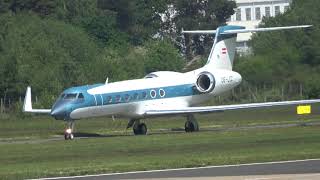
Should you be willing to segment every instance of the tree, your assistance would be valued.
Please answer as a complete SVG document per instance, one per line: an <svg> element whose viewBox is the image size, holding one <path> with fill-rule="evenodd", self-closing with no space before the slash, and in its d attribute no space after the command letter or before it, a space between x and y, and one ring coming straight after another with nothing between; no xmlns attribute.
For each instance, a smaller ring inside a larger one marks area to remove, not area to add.
<svg viewBox="0 0 320 180"><path fill-rule="evenodd" d="M168 40L151 40L145 45L147 52L146 50L145 61L145 69L146 73L148 73L156 71L169 71L167 70L176 71L181 71L182 67L184 67L184 62L182 58L172 43Z"/></svg>
<svg viewBox="0 0 320 180"><path fill-rule="evenodd" d="M160 28L162 22L161 19L161 13L164 13L167 8L167 0L150 0L146 1L136 0L98 0L98 6L103 9L115 12L117 19L117 24L120 30L125 32L129 34L131 41L133 45L141 45L143 42L157 34Z"/></svg>
<svg viewBox="0 0 320 180"><path fill-rule="evenodd" d="M0 2L0 7L4 8L16 13L23 11L31 11L36 13L42 16L46 16L49 15L54 12L57 5L57 1L53 0L1 0ZM3 7L1 5L5 5Z"/></svg>
<svg viewBox="0 0 320 180"><path fill-rule="evenodd" d="M236 5L234 1L222 0L201 0L203 1L195 0L172 0L173 8L176 13L170 22L172 24L167 28L175 28L177 33L182 29L192 30L201 29L216 29L220 25L225 24L227 18L234 14L234 9ZM213 36L191 36L187 34L184 34L185 50L186 57L190 60L193 56L193 54L204 54L206 51L205 47L211 47ZM183 40L178 38L180 36L178 33L177 37L179 42Z"/></svg>
<svg viewBox="0 0 320 180"><path fill-rule="evenodd" d="M95 72L94 67L90 67L90 64L95 64L99 50L94 41L90 39L88 35L81 29L55 20L46 20L42 19L37 16L30 14L23 13L13 16L1 16L0 21L4 26L0 29L0 34L4 34L3 39L0 43L1 50L0 53L0 62L3 66L0 69L1 82L0 87L0 94L5 94L14 99L24 95L25 88L30 84L33 88L34 92L47 92L42 96L56 95L66 87L89 83L89 77L94 76ZM53 99L44 99L48 104L52 103ZM102 63L100 66L104 66Z"/></svg>
<svg viewBox="0 0 320 180"><path fill-rule="evenodd" d="M317 97L316 93L320 88L317 78L319 76L320 58L319 50L320 48L320 28L319 23L320 21L318 8L320 5L320 1L314 0L307 1L299 0L294 0L291 5L288 11L275 17L264 18L260 26L265 27L293 25L312 24L313 28L304 29L263 33L258 33L253 36L251 43L252 45L253 55L248 57L236 64L236 69L240 72L244 72L248 74L243 76L251 85L260 86L267 82L272 84L273 89L280 89L283 93L285 86L288 95L294 91L299 94L299 99L303 95L310 97ZM266 75L260 76L266 72Z"/></svg>

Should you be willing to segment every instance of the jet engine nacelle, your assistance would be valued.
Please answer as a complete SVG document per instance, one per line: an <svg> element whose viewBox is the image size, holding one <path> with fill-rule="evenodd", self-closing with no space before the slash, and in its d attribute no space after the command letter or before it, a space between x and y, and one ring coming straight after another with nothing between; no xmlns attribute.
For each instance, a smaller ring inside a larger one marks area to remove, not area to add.
<svg viewBox="0 0 320 180"><path fill-rule="evenodd" d="M201 72L197 77L197 78L195 86L198 92L203 93L208 93L212 92L215 87L216 81L214 76L209 72L208 72L204 71L206 72Z"/></svg>

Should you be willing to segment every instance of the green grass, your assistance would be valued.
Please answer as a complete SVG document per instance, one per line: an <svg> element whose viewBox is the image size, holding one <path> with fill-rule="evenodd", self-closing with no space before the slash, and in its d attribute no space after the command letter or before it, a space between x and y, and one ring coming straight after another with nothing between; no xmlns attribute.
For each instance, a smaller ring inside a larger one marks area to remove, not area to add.
<svg viewBox="0 0 320 180"><path fill-rule="evenodd" d="M287 107L275 108L259 109L235 111L231 111L220 113L216 113L196 116L202 129L211 128L223 128L247 126L296 123L301 123L313 121L318 121L320 114L320 105L318 105L313 107L313 111L312 115L304 116L297 116L295 113L295 107ZM61 135L65 127L65 122L61 121L57 121L50 117L46 116L28 116L21 118L21 117L6 115L1 115L0 120L1 124L0 129L0 138L28 139L41 138L46 138L55 135ZM125 128L129 120L125 119L117 119L114 121L109 118L96 118L94 119L87 119L76 121L76 132L87 133L92 133L106 135L132 134L132 130L130 129L126 131ZM174 129L184 129L185 117L176 116L178 117L168 117L142 120L147 124L149 132L158 132L163 129L167 130Z"/></svg>
<svg viewBox="0 0 320 180"><path fill-rule="evenodd" d="M231 164L255 162L281 160L312 158L320 157L319 126L307 127L302 127L241 131L205 132L186 134L182 133L176 134L165 134L145 136L127 136L83 139L72 141L52 141L41 143L7 144L0 145L0 161L2 165L0 167L0 177L3 179L15 179L86 174L155 169L186 167L227 164Z"/></svg>
<svg viewBox="0 0 320 180"><path fill-rule="evenodd" d="M152 135L144 136L132 136L132 130L124 131L128 120L118 119L114 121L102 118L77 121L77 132L88 133L96 133L104 135L115 135L110 136L69 141L60 140L64 127L64 122L56 121L45 116L32 116L21 118L14 116L1 117L0 136L0 179L18 179L87 174L157 169L244 163L312 158L320 158L320 140L319 126L300 126L287 128L257 129L224 131L220 130L232 127L295 123L318 122L319 117L318 106L316 106L311 116L296 116L294 107L271 109L229 112L197 116L202 128L216 128L220 131L204 131L197 133L170 133L169 129L183 128L185 117L159 118L152 120L145 120ZM166 133L155 134L163 129L167 129ZM58 140L52 140L52 136L59 135Z"/></svg>

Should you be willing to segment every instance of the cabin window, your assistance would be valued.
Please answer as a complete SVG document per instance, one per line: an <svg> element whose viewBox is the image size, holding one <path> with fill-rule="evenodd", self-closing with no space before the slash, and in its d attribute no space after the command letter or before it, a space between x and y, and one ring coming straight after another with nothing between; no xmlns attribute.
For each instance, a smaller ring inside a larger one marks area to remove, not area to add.
<svg viewBox="0 0 320 180"><path fill-rule="evenodd" d="M110 96L107 97L107 102L110 103L112 103L112 97Z"/></svg>
<svg viewBox="0 0 320 180"><path fill-rule="evenodd" d="M77 94L66 94L64 97L65 100L69 100L76 99L77 98Z"/></svg>
<svg viewBox="0 0 320 180"><path fill-rule="evenodd" d="M160 97L164 97L165 95L165 91L162 89L160 89L159 92Z"/></svg>
<svg viewBox="0 0 320 180"><path fill-rule="evenodd" d="M130 98L129 94L126 94L125 96L125 100L127 103L130 99Z"/></svg>
<svg viewBox="0 0 320 180"><path fill-rule="evenodd" d="M84 99L84 97L82 93L79 93L78 98L79 99Z"/></svg>
<svg viewBox="0 0 320 180"><path fill-rule="evenodd" d="M151 90L150 92L150 96L153 98L157 97L156 96L156 91L155 90Z"/></svg>
<svg viewBox="0 0 320 180"><path fill-rule="evenodd" d="M147 93L146 92L142 92L142 98L147 98Z"/></svg>
<svg viewBox="0 0 320 180"><path fill-rule="evenodd" d="M59 98L59 99L63 99L65 95L66 94L62 93Z"/></svg>
<svg viewBox="0 0 320 180"><path fill-rule="evenodd" d="M137 100L139 97L138 98L139 94L138 93L134 93L133 98L133 100Z"/></svg>
<svg viewBox="0 0 320 180"><path fill-rule="evenodd" d="M122 96L118 95L116 97L116 102L121 102L121 97Z"/></svg>

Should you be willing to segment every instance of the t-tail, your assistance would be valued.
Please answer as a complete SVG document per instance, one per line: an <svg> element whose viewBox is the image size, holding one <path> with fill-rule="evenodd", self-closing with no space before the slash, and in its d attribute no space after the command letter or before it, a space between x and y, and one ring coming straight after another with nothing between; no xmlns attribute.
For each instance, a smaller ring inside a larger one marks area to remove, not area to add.
<svg viewBox="0 0 320 180"><path fill-rule="evenodd" d="M232 70L235 55L236 51L236 39L238 33L261 32L270 31L283 30L312 27L312 25L291 26L279 27L262 28L250 29L245 29L245 27L239 26L234 26L228 25L226 26L221 26L214 30L204 30L186 31L182 31L182 33L199 34L215 34L215 39L209 56L207 62L206 67L212 69L221 69Z"/></svg>

